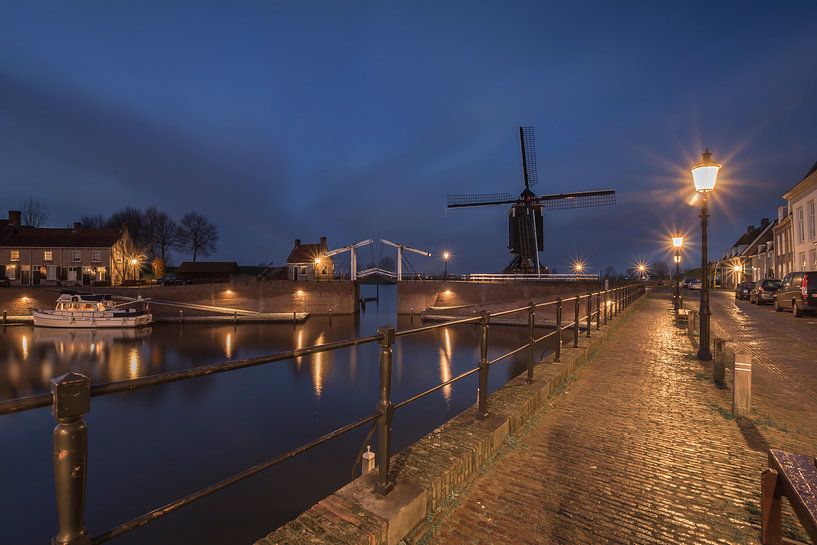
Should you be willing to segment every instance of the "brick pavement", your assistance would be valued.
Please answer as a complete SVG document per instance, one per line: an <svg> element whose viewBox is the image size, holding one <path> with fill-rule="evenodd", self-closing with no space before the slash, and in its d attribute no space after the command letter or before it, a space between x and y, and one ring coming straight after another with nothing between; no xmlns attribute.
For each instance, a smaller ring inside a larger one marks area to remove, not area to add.
<svg viewBox="0 0 817 545"><path fill-rule="evenodd" d="M459 494L455 504L442 519L434 522L437 531L425 541L437 544L664 544L759 543L759 474L765 466L766 448L793 433L762 416L766 408L762 402L757 406L759 417L737 422L730 413L730 391L716 389L711 383L711 365L696 361L686 332L673 326L670 305L667 299L651 298L623 324L603 350L578 372L575 381L532 420L525 433L512 442L479 479ZM805 538L788 516L787 531L790 537ZM757 396L763 401L766 389L781 388L763 379ZM794 441L801 446L809 441Z"/></svg>

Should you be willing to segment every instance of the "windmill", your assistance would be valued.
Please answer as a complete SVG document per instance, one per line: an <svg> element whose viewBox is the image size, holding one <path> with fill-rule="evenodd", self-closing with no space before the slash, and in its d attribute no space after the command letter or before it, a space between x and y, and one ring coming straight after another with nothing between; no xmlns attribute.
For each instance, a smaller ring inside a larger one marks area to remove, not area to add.
<svg viewBox="0 0 817 545"><path fill-rule="evenodd" d="M397 248L396 279L398 281L402 281L402 270L403 252L406 251L411 252L428 257L431 257L431 253L427 251L418 249L401 244L395 243L385 239L381 239L381 243Z"/></svg>
<svg viewBox="0 0 817 545"><path fill-rule="evenodd" d="M514 256L511 262L504 270L509 273L540 273L539 252L543 250L543 234L542 214L544 209L553 210L615 205L615 190L603 190L541 195L537 196L531 189L538 183L536 167L534 127L520 127L519 132L524 188L518 198L509 193L483 194L449 194L447 200L447 208L460 208L500 205L511 205L509 212L509 234L508 251Z"/></svg>

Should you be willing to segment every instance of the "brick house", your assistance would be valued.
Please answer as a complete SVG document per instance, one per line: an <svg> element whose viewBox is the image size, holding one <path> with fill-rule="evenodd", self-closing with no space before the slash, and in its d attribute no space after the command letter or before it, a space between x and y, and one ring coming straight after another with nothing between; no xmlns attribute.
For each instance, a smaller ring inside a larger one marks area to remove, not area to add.
<svg viewBox="0 0 817 545"><path fill-rule="evenodd" d="M287 259L287 279L295 281L309 281L332 280L334 276L334 264L332 258L325 255L328 250L326 237L321 237L319 243L302 244L300 239L295 239L295 244Z"/></svg>
<svg viewBox="0 0 817 545"><path fill-rule="evenodd" d="M778 220L774 227L774 243L773 247L774 253L775 278L781 279L787 274L793 270L793 246L792 217L788 206L778 206Z"/></svg>
<svg viewBox="0 0 817 545"><path fill-rule="evenodd" d="M111 285L122 284L125 280L139 278L138 266L132 265L136 250L126 227L119 229L84 228L80 223L74 223L72 228L41 228L21 225L20 211L9 211L8 219L0 220L0 275L6 276L14 286L56 285L75 286L96 284Z"/></svg>

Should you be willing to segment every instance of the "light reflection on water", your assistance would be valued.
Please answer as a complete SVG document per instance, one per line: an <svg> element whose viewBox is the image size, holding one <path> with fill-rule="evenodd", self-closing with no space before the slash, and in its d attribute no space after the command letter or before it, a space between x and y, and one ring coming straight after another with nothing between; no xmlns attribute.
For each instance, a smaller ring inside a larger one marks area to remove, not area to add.
<svg viewBox="0 0 817 545"><path fill-rule="evenodd" d="M125 394L94 398L88 418L90 455L87 518L92 530L100 531L374 412L379 386L378 345L373 343ZM235 359L243 359L372 333L384 324L406 329L422 324L394 316L394 289L381 287L381 305L369 303L366 313L359 316L313 317L304 324L159 325L139 330L64 330L17 327L0 328L0 398L14 398L48 391L48 379L71 370L89 375L93 383L108 382ZM120 539L116 543L251 543L350 480L350 468L367 430L361 429L175 514ZM54 422L47 409L0 418L0 442L14 447L0 449L0 478L6 493L0 497L0 526L10 543L46 543L55 530L50 438ZM399 338L394 348L393 401L398 402L476 366L479 350L479 329L468 325ZM393 442L398 450L474 403L477 378L471 376L397 412ZM491 355L505 352L524 341L525 329L496 326L491 329ZM491 368L492 390L522 369L520 359Z"/></svg>

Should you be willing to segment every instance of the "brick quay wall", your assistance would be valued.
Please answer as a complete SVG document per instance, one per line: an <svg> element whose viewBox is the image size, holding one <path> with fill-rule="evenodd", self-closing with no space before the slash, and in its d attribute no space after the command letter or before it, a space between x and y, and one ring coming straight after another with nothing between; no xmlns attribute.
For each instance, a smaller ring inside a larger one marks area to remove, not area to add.
<svg viewBox="0 0 817 545"><path fill-rule="evenodd" d="M399 314L416 314L431 308L427 313L451 316L469 315L484 309L493 312L515 307L525 306L530 302L541 302L554 300L558 297L569 298L581 294L598 291L600 287L599 283L594 281L512 282L500 283L430 280L426 281L405 281L398 284L397 306ZM537 310L537 320L555 321L555 305ZM565 305L563 317L565 321L572 320L574 314L573 306ZM518 320L527 320L525 316L520 315ZM587 310L583 306L580 316Z"/></svg>
<svg viewBox="0 0 817 545"><path fill-rule="evenodd" d="M237 277L226 283L185 285L181 286L161 286L73 288L82 291L106 293L118 296L151 298L157 300L212 306L266 313L290 312L307 313L315 315L328 314L352 314L358 312L358 286L350 281L298 282L285 280L259 281L251 277ZM32 287L0 288L0 312L5 310L9 316L29 315L31 308L53 309L60 288ZM178 316L178 308L156 304L150 307L155 316ZM217 314L209 311L185 309L185 315Z"/></svg>

